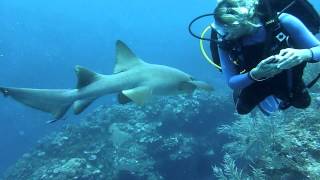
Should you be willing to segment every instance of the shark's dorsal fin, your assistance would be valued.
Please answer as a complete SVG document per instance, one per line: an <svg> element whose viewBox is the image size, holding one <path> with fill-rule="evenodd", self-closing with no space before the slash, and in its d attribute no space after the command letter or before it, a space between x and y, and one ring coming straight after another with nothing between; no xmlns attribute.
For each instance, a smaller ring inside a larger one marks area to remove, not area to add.
<svg viewBox="0 0 320 180"><path fill-rule="evenodd" d="M131 89L122 91L122 94L129 98L130 99L134 102L140 105L143 105L147 100L151 98L152 94L152 90L150 88L143 86L139 87L138 87Z"/></svg>
<svg viewBox="0 0 320 180"><path fill-rule="evenodd" d="M138 58L128 47L126 44L119 40L116 43L116 62L114 70L114 73L117 73L125 71L135 66L143 64L143 61Z"/></svg>
<svg viewBox="0 0 320 180"><path fill-rule="evenodd" d="M79 89L90 84L91 83L99 79L100 74L96 73L85 68L81 66L77 65L75 68L75 71L78 78L77 88Z"/></svg>

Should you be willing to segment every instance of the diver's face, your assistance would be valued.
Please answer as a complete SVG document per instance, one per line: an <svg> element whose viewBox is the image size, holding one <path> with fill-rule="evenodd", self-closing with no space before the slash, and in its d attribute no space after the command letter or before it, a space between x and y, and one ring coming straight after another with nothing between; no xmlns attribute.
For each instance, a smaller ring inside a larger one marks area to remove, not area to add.
<svg viewBox="0 0 320 180"><path fill-rule="evenodd" d="M228 8L228 11L229 15L225 17L231 17L231 19L235 19L233 22L229 22L224 25L223 25L222 29L224 33L224 38L229 40L236 39L242 36L251 34L254 30L256 26L257 28L259 25L258 23L256 24L253 22L258 22L260 22L259 21L258 17L254 16L253 17L253 12L252 12L254 8L250 8L250 9L242 7L237 7L239 8ZM240 16L236 18L235 18L236 16Z"/></svg>
<svg viewBox="0 0 320 180"><path fill-rule="evenodd" d="M250 34L252 32L252 28L250 28L246 26L241 24L239 24L235 25L229 26L225 28L225 34L224 38L228 40L231 40L240 38L242 36Z"/></svg>

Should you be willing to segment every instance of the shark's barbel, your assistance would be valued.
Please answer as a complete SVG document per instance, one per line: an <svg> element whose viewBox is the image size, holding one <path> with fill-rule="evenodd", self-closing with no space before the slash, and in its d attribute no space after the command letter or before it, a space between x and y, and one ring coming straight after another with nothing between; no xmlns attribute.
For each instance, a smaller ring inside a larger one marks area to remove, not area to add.
<svg viewBox="0 0 320 180"><path fill-rule="evenodd" d="M196 88L211 91L212 87L208 84L204 82L195 80L189 75L177 69L171 67L160 65L146 63L135 55L122 41L116 41L116 63L113 75L104 75L93 72L80 66L75 66L75 71L78 78L77 89L38 89L24 88L0 87L0 91L6 96L10 96L17 101L36 109L50 113L57 119L61 119L72 105L75 114L79 114L96 99L107 94L118 93L118 99L120 103L126 103L132 101L138 104L143 104L153 96L159 96L186 93L192 93Z"/></svg>

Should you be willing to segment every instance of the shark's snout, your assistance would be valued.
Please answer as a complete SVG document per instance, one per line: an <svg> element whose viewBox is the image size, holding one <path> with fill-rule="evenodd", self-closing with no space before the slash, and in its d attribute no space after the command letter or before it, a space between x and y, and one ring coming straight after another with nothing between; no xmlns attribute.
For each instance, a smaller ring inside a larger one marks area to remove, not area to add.
<svg viewBox="0 0 320 180"><path fill-rule="evenodd" d="M213 86L212 86L209 84L203 81L191 81L191 83L195 85L197 88L198 89L208 91L212 91L214 90Z"/></svg>

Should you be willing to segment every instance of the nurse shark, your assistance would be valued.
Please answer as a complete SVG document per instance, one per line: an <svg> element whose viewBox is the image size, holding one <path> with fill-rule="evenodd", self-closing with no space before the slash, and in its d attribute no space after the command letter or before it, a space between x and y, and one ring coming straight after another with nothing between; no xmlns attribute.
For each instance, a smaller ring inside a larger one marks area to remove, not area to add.
<svg viewBox="0 0 320 180"><path fill-rule="evenodd" d="M10 97L19 102L30 107L52 114L56 120L61 119L72 105L74 114L79 114L95 100L100 97L109 94L117 93L119 103L124 104L129 102L133 102L142 105L148 101L154 96L160 96L173 95L185 93L191 93L196 89L200 89L208 91L213 90L212 86L202 81L198 81L188 74L175 68L161 65L147 63L138 57L130 50L126 44L119 40L116 43L116 61L113 74L107 75L100 74L89 70L83 67L76 65L75 70L78 80L76 88L72 89L37 89L27 88L5 87L0 87L0 91L6 97Z"/></svg>

